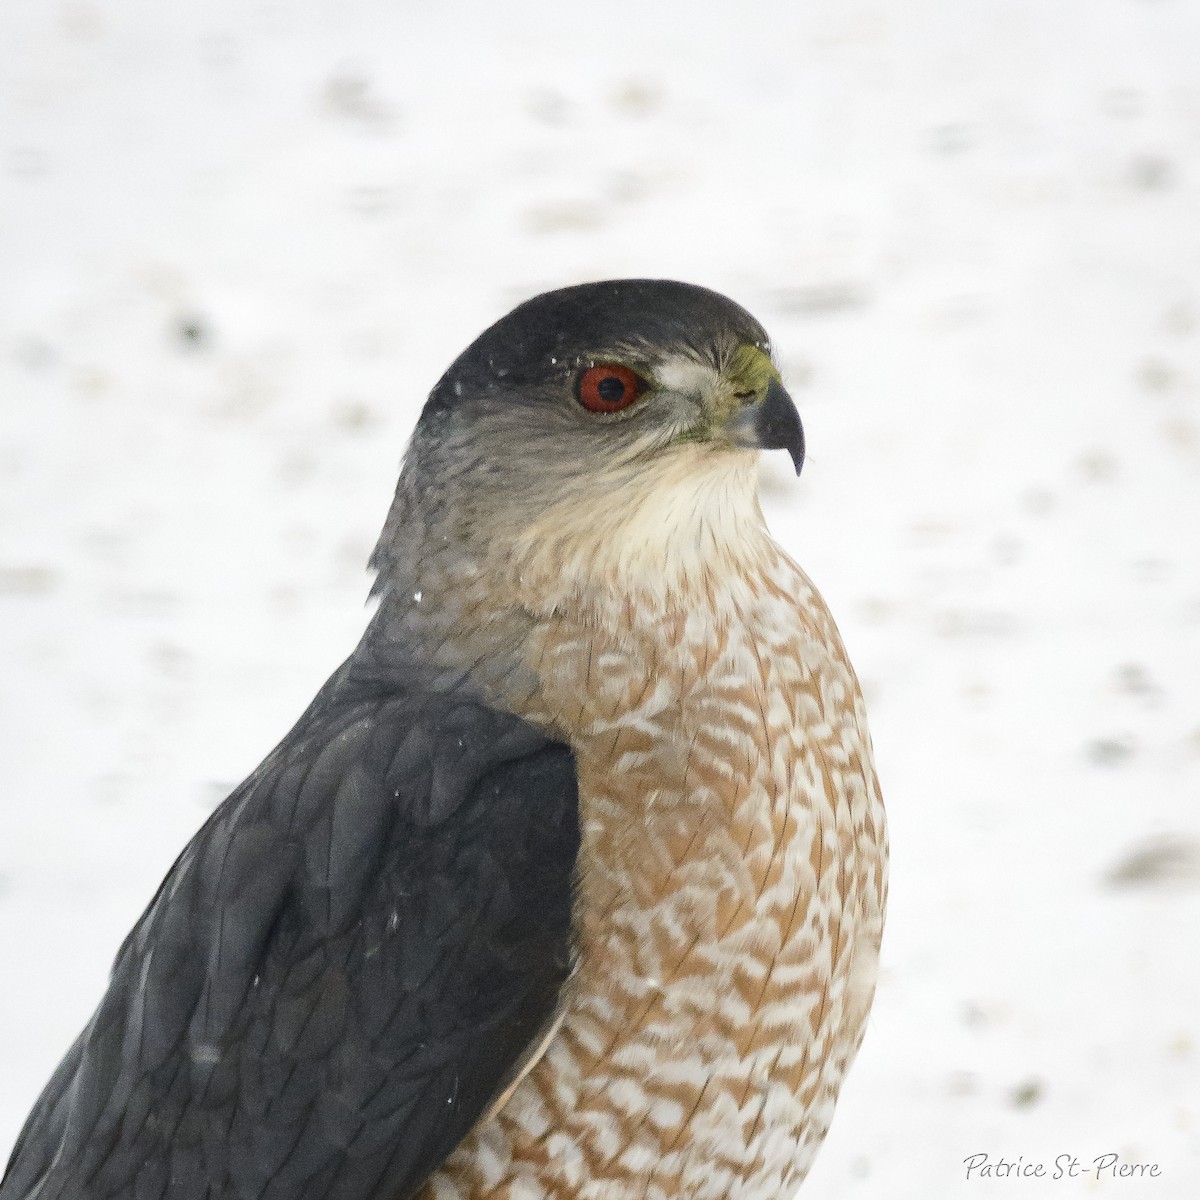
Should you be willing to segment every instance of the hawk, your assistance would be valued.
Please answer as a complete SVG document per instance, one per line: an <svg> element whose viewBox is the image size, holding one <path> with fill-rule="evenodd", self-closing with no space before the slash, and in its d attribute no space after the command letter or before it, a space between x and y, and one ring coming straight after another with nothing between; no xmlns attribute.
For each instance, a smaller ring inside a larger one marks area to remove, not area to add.
<svg viewBox="0 0 1200 1200"><path fill-rule="evenodd" d="M861 693L830 614L812 584L768 534L756 495L756 452L784 448L801 468L804 435L761 326L737 304L703 287L628 279L566 288L530 299L483 333L447 370L422 410L373 561L378 603L362 641L264 763L220 806L183 852L117 955L106 995L28 1117L0 1187L0 1200L776 1200L795 1191L823 1138L872 1002L885 903L886 834Z"/></svg>

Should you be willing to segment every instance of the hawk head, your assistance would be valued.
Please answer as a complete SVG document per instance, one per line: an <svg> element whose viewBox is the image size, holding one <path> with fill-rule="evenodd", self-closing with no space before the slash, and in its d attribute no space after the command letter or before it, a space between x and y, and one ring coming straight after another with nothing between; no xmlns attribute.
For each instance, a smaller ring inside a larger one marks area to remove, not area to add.
<svg viewBox="0 0 1200 1200"><path fill-rule="evenodd" d="M606 473L631 463L648 472L699 446L709 458L747 449L788 449L799 473L805 452L801 422L772 361L766 332L748 312L722 295L700 287L671 281L620 280L569 287L533 297L489 328L455 361L431 393L414 441L451 439L489 473L519 488L519 474L531 483L551 472L586 489L588 472Z"/></svg>
<svg viewBox="0 0 1200 1200"><path fill-rule="evenodd" d="M786 448L799 472L805 452L801 421L773 363L767 334L751 315L726 297L700 287L672 281L618 280L554 290L526 301L480 335L443 374L424 407L406 456L394 505L373 558L379 592L397 597L407 630L434 617L408 610L437 594L440 618L455 641L467 625L497 633L512 610L543 611L642 594L648 604L687 606L686 592L732 575L767 535L757 497L756 451Z"/></svg>

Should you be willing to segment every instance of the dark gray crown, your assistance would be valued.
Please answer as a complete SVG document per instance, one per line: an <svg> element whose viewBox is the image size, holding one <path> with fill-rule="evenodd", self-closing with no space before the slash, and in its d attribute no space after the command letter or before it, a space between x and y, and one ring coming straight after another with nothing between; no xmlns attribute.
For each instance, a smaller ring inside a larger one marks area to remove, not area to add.
<svg viewBox="0 0 1200 1200"><path fill-rule="evenodd" d="M675 350L715 359L734 342L767 343L767 335L759 323L742 307L713 290L676 281L633 279L590 283L547 292L525 301L482 333L452 364L430 396L429 409L449 408L461 396L528 388L570 376L587 357L610 348L644 349L657 355Z"/></svg>

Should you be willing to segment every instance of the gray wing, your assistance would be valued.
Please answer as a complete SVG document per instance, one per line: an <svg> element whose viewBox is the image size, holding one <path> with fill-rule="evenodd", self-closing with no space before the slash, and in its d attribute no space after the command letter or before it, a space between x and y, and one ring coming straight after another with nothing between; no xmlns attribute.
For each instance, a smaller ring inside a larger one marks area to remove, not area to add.
<svg viewBox="0 0 1200 1200"><path fill-rule="evenodd" d="M569 968L573 875L579 840L575 765L569 749L511 715L439 695L393 695L319 701L264 765L223 804L183 852L117 957L107 994L26 1121L0 1188L0 1200L159 1200L410 1197L472 1127L554 1011Z"/></svg>

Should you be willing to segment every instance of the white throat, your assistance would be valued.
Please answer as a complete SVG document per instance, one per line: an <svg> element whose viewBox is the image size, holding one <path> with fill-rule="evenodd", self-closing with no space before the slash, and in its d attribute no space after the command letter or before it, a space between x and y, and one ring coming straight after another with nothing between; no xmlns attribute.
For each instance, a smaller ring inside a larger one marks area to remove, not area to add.
<svg viewBox="0 0 1200 1200"><path fill-rule="evenodd" d="M616 614L653 614L735 603L748 566L759 566L777 550L765 526L757 492L757 455L753 452L715 455L705 446L682 448L672 468L642 475L635 473L563 499L543 513L519 538L514 562L515 584L522 605L537 615L560 613L603 622Z"/></svg>

